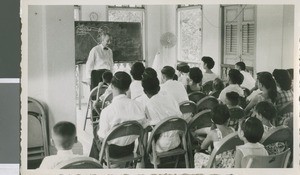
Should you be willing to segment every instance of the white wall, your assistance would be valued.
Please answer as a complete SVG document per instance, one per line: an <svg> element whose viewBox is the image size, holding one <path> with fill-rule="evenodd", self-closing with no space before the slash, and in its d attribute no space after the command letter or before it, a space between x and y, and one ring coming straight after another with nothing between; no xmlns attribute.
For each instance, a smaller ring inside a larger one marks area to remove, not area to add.
<svg viewBox="0 0 300 175"><path fill-rule="evenodd" d="M282 68L286 69L295 67L294 66L294 41L294 6L290 5L285 5L283 8L283 43L282 62Z"/></svg>
<svg viewBox="0 0 300 175"><path fill-rule="evenodd" d="M283 5L257 5L257 42L256 49L257 47L256 54L256 68L257 72L264 71L268 71L272 72L274 68L281 68L282 60L281 62L282 56L282 52L283 30Z"/></svg>
<svg viewBox="0 0 300 175"><path fill-rule="evenodd" d="M28 80L28 91L29 96L46 103L48 107L49 117L49 128L52 128L55 123L63 120L72 122L76 125L75 98L75 58L74 35L74 10L73 6L30 6L29 11L29 54L28 67L29 71Z"/></svg>
<svg viewBox="0 0 300 175"><path fill-rule="evenodd" d="M215 67L211 70L214 72L218 75L220 74L221 56L221 20L220 16L221 14L220 5L203 5L203 26L202 30L203 34L202 45L202 55L205 56L209 56L213 58L215 62Z"/></svg>
<svg viewBox="0 0 300 175"><path fill-rule="evenodd" d="M107 19L107 6L103 5L82 5L81 8L81 20L84 21L90 21L90 13L93 12L97 13L98 15L98 21L106 21Z"/></svg>

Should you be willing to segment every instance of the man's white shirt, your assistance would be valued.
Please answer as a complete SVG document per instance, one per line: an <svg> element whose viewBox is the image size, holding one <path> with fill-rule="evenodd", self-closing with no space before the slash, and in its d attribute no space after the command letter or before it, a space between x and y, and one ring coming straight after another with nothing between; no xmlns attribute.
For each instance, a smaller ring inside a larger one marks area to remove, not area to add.
<svg viewBox="0 0 300 175"><path fill-rule="evenodd" d="M174 97L178 104L185 101L188 101L188 95L186 90L184 86L181 82L173 80L167 80L165 83L161 84L161 91L169 94Z"/></svg>

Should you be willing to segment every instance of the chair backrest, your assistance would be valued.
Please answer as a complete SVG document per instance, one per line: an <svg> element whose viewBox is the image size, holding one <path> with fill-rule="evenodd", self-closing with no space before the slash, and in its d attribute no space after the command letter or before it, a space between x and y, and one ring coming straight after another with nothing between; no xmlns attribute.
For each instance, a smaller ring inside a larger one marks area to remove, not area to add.
<svg viewBox="0 0 300 175"><path fill-rule="evenodd" d="M259 142L266 146L267 145L278 142L283 142L287 144L288 146L291 143L293 138L291 129L289 127L285 126L279 126L271 130L263 136L262 140Z"/></svg>
<svg viewBox="0 0 300 175"><path fill-rule="evenodd" d="M43 104L36 100L30 97L28 97L28 147L28 154L29 156L34 154L34 153L38 151L41 156L41 157L48 156L49 154L49 148L48 125L47 126L48 119L47 117L45 108Z"/></svg>
<svg viewBox="0 0 300 175"><path fill-rule="evenodd" d="M238 133L237 132L233 132L235 133L232 133L223 138L218 145L219 146L214 147L214 148L209 159L207 166L207 168L212 168L214 164L215 159L217 155L226 151L233 150L237 149L236 148L236 146L244 144L244 142L238 137Z"/></svg>
<svg viewBox="0 0 300 175"><path fill-rule="evenodd" d="M221 92L222 91L217 91L213 92L209 95L214 97L217 98L218 98Z"/></svg>
<svg viewBox="0 0 300 175"><path fill-rule="evenodd" d="M188 113L190 113L195 114L196 112L196 104L192 101L186 101L184 102L183 102L179 104L180 110L183 114Z"/></svg>
<svg viewBox="0 0 300 175"><path fill-rule="evenodd" d="M209 109L205 109L207 110L204 110L198 113L189 121L188 125L188 129L189 131L193 131L197 129L200 129L206 127L210 127L212 125L211 116L211 110Z"/></svg>
<svg viewBox="0 0 300 175"><path fill-rule="evenodd" d="M109 105L112 101L113 97L113 93L111 93L107 95L104 99L102 103L102 109L103 109Z"/></svg>
<svg viewBox="0 0 300 175"><path fill-rule="evenodd" d="M197 91L195 92L189 93L188 96L189 100L195 102L196 103L200 100L206 96L203 92Z"/></svg>
<svg viewBox="0 0 300 175"><path fill-rule="evenodd" d="M102 95L103 95L108 87L108 86L103 84L102 86L98 87L97 92L97 99Z"/></svg>
<svg viewBox="0 0 300 175"><path fill-rule="evenodd" d="M241 107L237 106L238 107L234 107L229 109L230 117L228 124L228 126L232 127L236 130L238 129L238 125L239 121L240 120L245 117L245 113L243 109Z"/></svg>
<svg viewBox="0 0 300 175"><path fill-rule="evenodd" d="M278 110L277 114L279 115L277 116L281 116L288 113L292 113L293 111L293 101L289 102L288 102L285 104L279 109Z"/></svg>
<svg viewBox="0 0 300 175"><path fill-rule="evenodd" d="M54 169L101 169L103 168L100 164L96 159L89 157L77 157L66 161L64 161L57 165Z"/></svg>
<svg viewBox="0 0 300 175"><path fill-rule="evenodd" d="M165 132L172 131L183 131L178 133L183 137L186 137L187 129L187 124L185 120L181 118L173 116L171 117L166 118L158 123L154 128L151 133L149 141L147 145L147 152L151 152L150 151L152 147L152 144L151 144L155 137L157 135L161 134Z"/></svg>
<svg viewBox="0 0 300 175"><path fill-rule="evenodd" d="M144 151L142 142L144 134L144 130L141 124L136 121L127 121L117 125L110 130L107 135L104 139L102 143L102 147L100 153L99 159L100 161L103 159L105 151L109 145L108 146L108 141L110 141L114 139L126 136L131 136L133 135L138 136L139 144L140 145L139 148L141 153L139 154L144 154ZM107 157L110 155L106 155Z"/></svg>
<svg viewBox="0 0 300 175"><path fill-rule="evenodd" d="M288 149L283 152L279 154L275 155L263 156L257 156L251 155L243 157L241 164L242 168L287 168L288 163L291 152L290 149Z"/></svg>
<svg viewBox="0 0 300 175"><path fill-rule="evenodd" d="M93 88L90 92L88 102L89 104L92 100L96 100L97 93L98 87Z"/></svg>
<svg viewBox="0 0 300 175"><path fill-rule="evenodd" d="M213 81L209 81L205 83L202 85L202 90L205 94L209 94L210 90L211 92L213 88Z"/></svg>
<svg viewBox="0 0 300 175"><path fill-rule="evenodd" d="M218 101L215 97L211 96L206 96L196 103L197 107L197 111L199 112L206 109L211 109L211 110L217 105L218 105L219 102Z"/></svg>

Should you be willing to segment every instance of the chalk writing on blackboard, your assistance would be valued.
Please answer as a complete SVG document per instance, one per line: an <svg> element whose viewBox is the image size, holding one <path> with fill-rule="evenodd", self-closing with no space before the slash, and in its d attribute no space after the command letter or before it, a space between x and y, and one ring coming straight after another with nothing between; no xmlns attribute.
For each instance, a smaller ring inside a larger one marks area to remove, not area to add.
<svg viewBox="0 0 300 175"><path fill-rule="evenodd" d="M101 43L101 35L108 33L112 36L112 41L110 47L113 52L113 58L114 62L126 62L139 61L143 60L142 48L142 44L141 23L116 22L107 22L75 21L75 54L76 64L84 64L86 61L89 53L92 48L97 45Z"/></svg>

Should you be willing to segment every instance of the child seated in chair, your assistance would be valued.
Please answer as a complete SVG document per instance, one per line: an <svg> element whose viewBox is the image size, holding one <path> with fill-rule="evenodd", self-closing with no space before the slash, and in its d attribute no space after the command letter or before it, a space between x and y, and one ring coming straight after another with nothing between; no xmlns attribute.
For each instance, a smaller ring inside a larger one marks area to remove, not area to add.
<svg viewBox="0 0 300 175"><path fill-rule="evenodd" d="M227 106L229 110L230 114L234 114L232 113L230 112L232 111L236 108L242 108L238 105L239 103L239 98L240 98L239 94L233 91L231 92L226 93L226 98L225 103ZM242 119L240 118L244 116L241 116L231 115L229 120L228 125L230 127L236 128L235 129L236 131L238 128L239 119Z"/></svg>
<svg viewBox="0 0 300 175"><path fill-rule="evenodd" d="M95 103L93 103L93 107L97 112L99 116L99 113L100 115L102 102L106 96L110 93L111 93L111 89L110 85L112 80L113 75L112 72L108 71L105 71L102 75L103 82L99 82L98 87L97 93L97 97Z"/></svg>
<svg viewBox="0 0 300 175"><path fill-rule="evenodd" d="M219 96L219 95L224 88L224 84L222 80L218 78L217 78L213 80L212 91L208 94L215 97L216 98L220 97Z"/></svg>
<svg viewBox="0 0 300 175"><path fill-rule="evenodd" d="M55 155L48 156L44 158L39 168L42 169L53 169L60 163L79 156L81 155L74 155L72 151L72 148L75 143L77 143L76 128L74 124L69 122L64 121L58 123L54 125L52 132L52 138L51 140L57 150L57 154Z"/></svg>
<svg viewBox="0 0 300 175"><path fill-rule="evenodd" d="M263 136L264 130L262 122L258 119L254 117L250 117L245 120L241 122L240 123L238 131L238 136L239 134L240 139L244 141L244 145L241 145L236 147L235 161L235 168L240 168L243 157L250 155L259 155L261 156L268 155L268 153L264 146L261 144L259 142Z"/></svg>
<svg viewBox="0 0 300 175"><path fill-rule="evenodd" d="M222 138L223 138L229 134L235 132L234 128L228 127L227 124L230 117L229 111L227 106L222 104L218 104L218 105L214 107L212 111L211 110L212 122L216 125L216 129L212 129L209 127L196 130L194 134L199 135L207 134L207 135L201 144L200 148L201 148L200 152L196 153L194 158L195 162L195 168L202 168L206 167L210 156L210 153L212 149L212 147L216 147L220 146L218 145ZM222 159L222 157L218 156L216 158L216 166L219 167L230 167L234 165L228 165L234 161L225 161L229 164L226 165L222 163L224 163ZM232 152L228 152L228 155L225 156L226 153L222 154L223 157L233 157Z"/></svg>
<svg viewBox="0 0 300 175"><path fill-rule="evenodd" d="M100 151L102 142L112 128L118 124L127 121L134 120L140 122L143 126L147 125L143 122L145 122L146 118L143 106L138 102L129 98L126 94L128 90L131 83L131 78L129 74L125 72L120 71L115 73L112 79L111 88L112 86L113 99L111 104L102 110L100 116L98 136L99 140L97 143L97 146ZM134 143L138 136L126 136L114 139L108 142L109 146L109 156L113 158L118 158L126 156L132 154L134 150ZM121 168L125 166L126 161L124 164L113 165L117 167Z"/></svg>
<svg viewBox="0 0 300 175"><path fill-rule="evenodd" d="M261 101L263 102L260 102L255 106L253 114L257 118L262 122L264 130L263 138L265 138L266 134L276 128L273 124L272 124L276 116L276 109L274 105L270 102L266 101ZM280 153L284 151L285 149L286 148L284 143L280 142L276 142L265 146L270 156L271 155L275 155Z"/></svg>

